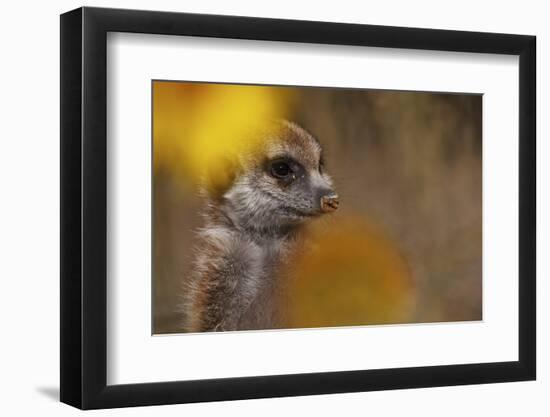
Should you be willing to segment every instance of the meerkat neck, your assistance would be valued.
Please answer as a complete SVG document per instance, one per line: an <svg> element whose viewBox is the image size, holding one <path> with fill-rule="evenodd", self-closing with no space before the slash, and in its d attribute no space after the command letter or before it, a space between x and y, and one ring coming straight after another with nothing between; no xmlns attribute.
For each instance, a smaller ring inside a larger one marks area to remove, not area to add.
<svg viewBox="0 0 550 417"><path fill-rule="evenodd" d="M300 225L295 224L273 225L267 225L254 221L249 218L239 216L239 211L235 209L232 203L228 201L221 203L216 202L209 202L204 215L206 227L221 227L232 231L257 243L273 240L284 240L293 238L299 231Z"/></svg>

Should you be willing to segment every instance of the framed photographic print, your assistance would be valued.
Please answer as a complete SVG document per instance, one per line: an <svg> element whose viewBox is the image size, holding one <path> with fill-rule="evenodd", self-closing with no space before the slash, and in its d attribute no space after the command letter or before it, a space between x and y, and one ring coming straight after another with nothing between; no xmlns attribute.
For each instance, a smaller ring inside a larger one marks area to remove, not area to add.
<svg viewBox="0 0 550 417"><path fill-rule="evenodd" d="M61 401L85 409L531 380L536 376L535 257L536 236L535 37L531 36L82 7L61 16Z"/></svg>

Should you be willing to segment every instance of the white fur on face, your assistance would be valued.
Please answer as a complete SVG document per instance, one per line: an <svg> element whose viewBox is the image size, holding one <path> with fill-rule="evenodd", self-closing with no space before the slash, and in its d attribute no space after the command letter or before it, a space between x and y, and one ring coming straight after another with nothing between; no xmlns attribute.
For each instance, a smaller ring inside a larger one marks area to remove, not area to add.
<svg viewBox="0 0 550 417"><path fill-rule="evenodd" d="M236 223L246 228L257 230L267 230L299 223L312 216L319 214L318 190L331 190L333 186L331 178L325 173L320 171L319 165L322 149L318 141L307 132L295 124L288 122L281 122L282 129L266 139L262 154L252 155L243 155L241 161L243 169L230 188L223 196L227 206L226 214ZM292 183L284 184L266 172L265 161L271 161L279 158L293 160L302 167L300 174Z"/></svg>

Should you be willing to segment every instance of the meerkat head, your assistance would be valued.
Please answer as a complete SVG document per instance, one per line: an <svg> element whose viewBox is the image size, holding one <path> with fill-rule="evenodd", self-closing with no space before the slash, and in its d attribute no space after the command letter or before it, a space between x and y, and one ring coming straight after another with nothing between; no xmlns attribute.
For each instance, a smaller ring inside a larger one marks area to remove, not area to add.
<svg viewBox="0 0 550 417"><path fill-rule="evenodd" d="M260 230L283 228L302 223L311 218L334 211L338 208L339 200L330 178L325 169L322 148L317 139L296 124L286 121L278 121L263 133L257 149L239 156L238 165L233 171L233 177L231 183L221 196L225 212L236 224L245 227Z"/></svg>

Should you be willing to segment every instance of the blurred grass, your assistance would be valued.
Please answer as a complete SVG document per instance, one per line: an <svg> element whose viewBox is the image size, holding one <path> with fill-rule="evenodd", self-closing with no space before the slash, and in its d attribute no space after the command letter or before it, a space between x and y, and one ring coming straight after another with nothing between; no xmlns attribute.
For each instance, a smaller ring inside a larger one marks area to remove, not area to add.
<svg viewBox="0 0 550 417"><path fill-rule="evenodd" d="M288 288L281 300L288 314L285 326L294 327L469 320L481 320L481 244L482 186L481 96L366 90L264 87L155 82L154 87L154 333L180 332L181 314L178 307L184 278L189 274L194 231L200 224L200 205L196 187L202 166L216 166L216 160L231 146L239 152L247 145L248 133L271 117L285 116L299 123L318 137L323 144L329 172L333 175L342 202L340 210L327 221L316 222L312 231L316 245L311 252L298 254L288 277Z"/></svg>

